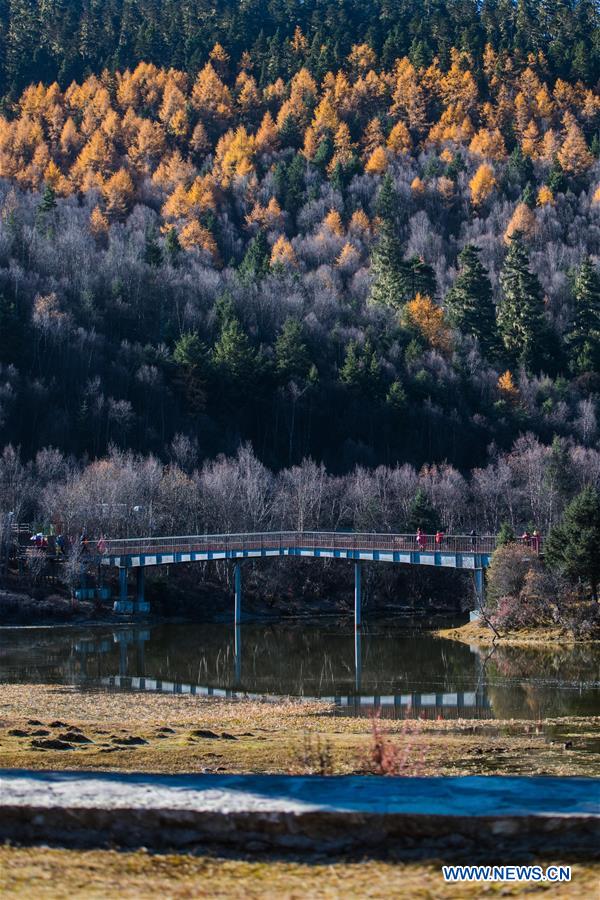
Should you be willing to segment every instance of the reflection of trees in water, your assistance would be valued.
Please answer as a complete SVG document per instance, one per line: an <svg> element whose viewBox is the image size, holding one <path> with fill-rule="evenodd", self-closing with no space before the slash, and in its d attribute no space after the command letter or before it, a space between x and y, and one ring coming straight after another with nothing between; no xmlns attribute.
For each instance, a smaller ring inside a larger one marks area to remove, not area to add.
<svg viewBox="0 0 600 900"><path fill-rule="evenodd" d="M241 630L241 680L236 679L234 632L232 625L165 625L151 629L98 630L50 629L0 633L0 677L4 680L78 682L122 674L179 683L245 690L250 692L317 696L350 695L355 692L354 632L351 623L341 621L319 625L244 625ZM364 626L361 634L362 694L385 694L473 692L487 683L487 693L496 717L530 717L597 713L600 691L588 684L598 679L599 650L592 646L532 648L497 647L486 662L484 653L473 654L468 646L378 623Z"/></svg>
<svg viewBox="0 0 600 900"><path fill-rule="evenodd" d="M596 715L600 706L600 689L598 682L600 671L600 652L596 646L587 644L566 647L548 646L542 648L498 646L486 662L488 694L496 716L504 718L517 717L543 718L547 716L576 715Z"/></svg>
<svg viewBox="0 0 600 900"><path fill-rule="evenodd" d="M49 632L41 643L33 632L15 633L9 642L9 653L15 677L25 677L35 658L47 668L51 658L55 661L53 680L64 680L75 674L74 666L80 667L83 659L87 674L99 677L125 673L173 682L232 687L235 673L234 630L230 625L160 625L149 633L142 628L120 633L109 631L88 631L84 634L71 629L68 635ZM318 627L304 625L248 625L242 627L241 686L250 691L314 695L353 691L355 678L354 630L351 623L327 621ZM362 630L362 675L364 689L374 693L389 693L416 690L473 690L476 678L476 660L466 646L441 641L429 636L378 625L372 628L367 625ZM143 672L140 655L134 648L140 641L143 645ZM6 669L6 658L0 664L0 672Z"/></svg>

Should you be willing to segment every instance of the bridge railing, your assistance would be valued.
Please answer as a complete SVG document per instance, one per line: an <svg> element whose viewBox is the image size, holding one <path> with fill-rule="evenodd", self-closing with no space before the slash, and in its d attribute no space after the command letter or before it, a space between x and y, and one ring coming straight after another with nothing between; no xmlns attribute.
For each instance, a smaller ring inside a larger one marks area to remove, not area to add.
<svg viewBox="0 0 600 900"><path fill-rule="evenodd" d="M112 556L215 552L270 550L293 548L311 550L347 550L368 552L414 551L429 552L490 554L496 549L497 536L446 535L440 540L434 535L422 535L420 540L413 534L330 532L282 531L230 534L142 537L103 540L89 543L89 551ZM539 551L539 545L530 544L533 550Z"/></svg>

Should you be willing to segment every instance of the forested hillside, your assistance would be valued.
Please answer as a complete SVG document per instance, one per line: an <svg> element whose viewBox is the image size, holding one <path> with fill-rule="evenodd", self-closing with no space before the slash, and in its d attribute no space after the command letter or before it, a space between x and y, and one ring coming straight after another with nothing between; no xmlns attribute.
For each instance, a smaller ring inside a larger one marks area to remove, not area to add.
<svg viewBox="0 0 600 900"><path fill-rule="evenodd" d="M376 53L379 64L390 69L398 58L409 55L415 66L428 66L436 55L444 67L450 63L452 46L471 53L479 74L485 46L508 53L521 65L530 53L544 52L552 76L593 85L600 76L600 43L597 31L597 4L592 0L356 0L142 0L4 0L0 5L0 77L4 86L2 92L16 98L26 85L41 79L48 84L57 80L62 87L102 70L134 68L141 60L194 73L204 65L215 42L224 45L236 70L246 54L250 56L260 88L280 77L286 81L305 65L319 82L327 73L345 66L354 45L366 44ZM303 36L301 49L293 43L297 27Z"/></svg>
<svg viewBox="0 0 600 900"><path fill-rule="evenodd" d="M47 446L95 459L114 445L168 458L208 459L250 440L260 460L275 470L311 457L338 473L363 465L447 461L463 471L487 463L490 445L506 450L527 430L548 446L555 436L587 448L597 443L600 382L600 28L595 2L413 2L151 2L14 2L0 5L0 77L4 95L0 137L0 439L20 446L25 459Z"/></svg>

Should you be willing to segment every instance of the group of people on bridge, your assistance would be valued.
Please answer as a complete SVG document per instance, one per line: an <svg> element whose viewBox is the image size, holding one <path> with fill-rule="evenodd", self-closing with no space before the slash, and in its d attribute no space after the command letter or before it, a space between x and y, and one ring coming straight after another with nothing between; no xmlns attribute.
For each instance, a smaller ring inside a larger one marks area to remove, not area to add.
<svg viewBox="0 0 600 900"><path fill-rule="evenodd" d="M539 553L541 548L541 534L536 528L530 533L528 529L525 529L520 538L521 543ZM416 543L419 550L426 550L431 536L427 534L418 526L416 533ZM436 551L437 550L442 550L446 536L446 532L442 529L438 529L433 536ZM473 529L469 532L470 546L473 552L476 552L477 546L477 532Z"/></svg>
<svg viewBox="0 0 600 900"><path fill-rule="evenodd" d="M427 534L419 527L416 532L416 543L420 550L426 550L430 536ZM433 536L434 537L435 549L440 550L443 548L444 539L446 538L446 533L443 529L438 529ZM471 530L469 534L471 548L475 551L477 546L477 534L475 530Z"/></svg>

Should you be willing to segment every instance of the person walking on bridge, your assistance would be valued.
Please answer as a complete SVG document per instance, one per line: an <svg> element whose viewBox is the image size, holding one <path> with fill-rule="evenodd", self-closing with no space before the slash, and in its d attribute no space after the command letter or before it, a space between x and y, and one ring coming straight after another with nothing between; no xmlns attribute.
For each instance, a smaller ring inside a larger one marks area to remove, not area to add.
<svg viewBox="0 0 600 900"><path fill-rule="evenodd" d="M423 532L420 527L418 527L416 537L417 546L421 550L425 549L427 542L427 537Z"/></svg>

